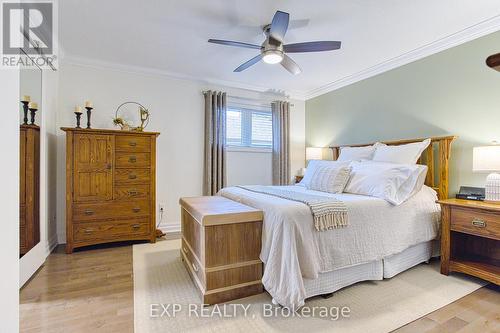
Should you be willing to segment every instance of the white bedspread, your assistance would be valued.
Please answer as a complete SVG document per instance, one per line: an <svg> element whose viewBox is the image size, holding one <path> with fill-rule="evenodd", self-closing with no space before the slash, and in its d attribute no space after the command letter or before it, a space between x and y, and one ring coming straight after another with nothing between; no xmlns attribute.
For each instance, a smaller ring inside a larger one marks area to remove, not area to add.
<svg viewBox="0 0 500 333"><path fill-rule="evenodd" d="M406 202L398 206L394 206L381 199L366 196L350 194L334 194L308 190L304 187L296 185L287 188L294 191L307 191L314 194L334 197L345 202L348 209L349 226L327 231L315 231L311 210L305 204L272 196L248 191L242 188L232 187L222 189L218 194L228 198L262 210L264 214L261 259L265 264L265 268L262 281L265 288L278 303L289 308L296 308L304 305L305 293L303 278L316 279L319 273L372 261L401 252L411 246L437 238L440 218L440 207L434 202L437 198L435 191L426 186L418 193Z"/></svg>

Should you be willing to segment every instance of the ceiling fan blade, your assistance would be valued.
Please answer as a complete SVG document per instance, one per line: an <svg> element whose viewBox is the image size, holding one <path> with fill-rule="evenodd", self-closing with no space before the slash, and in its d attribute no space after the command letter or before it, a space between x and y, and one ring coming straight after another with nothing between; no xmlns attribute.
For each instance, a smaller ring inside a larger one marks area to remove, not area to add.
<svg viewBox="0 0 500 333"><path fill-rule="evenodd" d="M285 34L286 34L288 28L289 22L289 13L284 12L280 11L277 11L274 16L271 23L270 27L269 34L272 38L281 42L283 42Z"/></svg>
<svg viewBox="0 0 500 333"><path fill-rule="evenodd" d="M281 65L291 73L295 75L299 74L301 73L301 69L290 57L285 54L284 55L282 62L281 60Z"/></svg>
<svg viewBox="0 0 500 333"><path fill-rule="evenodd" d="M241 42L224 40L213 39L209 39L208 42L211 43L219 44L223 45L239 47L255 49L261 49L261 46L253 44Z"/></svg>
<svg viewBox="0 0 500 333"><path fill-rule="evenodd" d="M289 44L283 46L285 52L290 53L312 52L327 51L335 50L340 49L341 45L341 41L317 41L313 42L308 42Z"/></svg>
<svg viewBox="0 0 500 333"><path fill-rule="evenodd" d="M261 60L263 56L264 55L260 54L255 57L244 63L235 69L234 72L240 72L246 69L255 64Z"/></svg>

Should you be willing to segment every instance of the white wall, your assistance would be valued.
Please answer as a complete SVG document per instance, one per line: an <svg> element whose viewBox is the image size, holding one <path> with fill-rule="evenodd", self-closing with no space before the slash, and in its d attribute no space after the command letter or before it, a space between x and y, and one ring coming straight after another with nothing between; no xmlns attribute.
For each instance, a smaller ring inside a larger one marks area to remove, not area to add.
<svg viewBox="0 0 500 333"><path fill-rule="evenodd" d="M178 201L180 197L201 195L202 191L204 132L204 104L202 90L211 89L224 89L228 94L248 98L259 98L264 96L259 93L170 78L161 75L135 73L109 68L87 66L62 62L60 69L60 92L57 126L75 126L74 106L83 104L85 100L93 100L95 107L92 117L93 128L114 128L111 121L119 104L125 101L139 101L151 110L151 120L147 130L162 132L158 138L157 153L157 204L164 204L166 211L162 224L165 230L178 230L180 218ZM228 182L232 184L270 183L271 158L269 153L244 154L228 152ZM292 173L294 174L304 165L305 113L305 103L301 101L291 101L294 105L291 110ZM57 129L57 230L59 243L65 243L65 141L64 132ZM265 95L268 100L270 95Z"/></svg>
<svg viewBox="0 0 500 333"><path fill-rule="evenodd" d="M243 150L239 151L235 149L227 152L226 166L227 170L227 186L240 185L252 185L256 184L263 185L272 185L272 152L251 152Z"/></svg>
<svg viewBox="0 0 500 333"><path fill-rule="evenodd" d="M0 167L1 172L4 176L2 182L1 208L2 214L2 231L0 235L0 260L3 268L0 281L0 332L17 332L19 328L19 213L19 118L18 114L19 106L19 71L12 69L2 69L0 73L0 108L3 112L0 124L0 131L3 143L2 154L3 162Z"/></svg>
<svg viewBox="0 0 500 333"><path fill-rule="evenodd" d="M56 183L57 179L56 170L57 165L56 136L56 121L58 102L58 72L48 70L44 70L42 74L42 87L40 107L40 113L38 114L36 123L40 125L40 242L20 259L19 278L20 286L23 286L26 282L44 262L46 258L57 244L56 221Z"/></svg>

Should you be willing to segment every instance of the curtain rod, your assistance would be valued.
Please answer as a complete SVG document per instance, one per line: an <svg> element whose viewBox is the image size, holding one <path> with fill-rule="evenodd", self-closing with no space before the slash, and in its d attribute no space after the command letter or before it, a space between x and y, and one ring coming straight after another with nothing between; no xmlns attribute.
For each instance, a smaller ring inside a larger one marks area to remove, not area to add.
<svg viewBox="0 0 500 333"><path fill-rule="evenodd" d="M271 98L270 96L267 96L267 98L261 98L263 99L257 98L244 97L232 95L229 95L228 93L227 97L233 99L237 99L251 101L256 101L261 103L265 102L269 102L270 103L276 100L279 100L279 96L275 96L277 97L272 99ZM211 90L205 90L201 92L204 94L205 94L209 92ZM288 98L284 96L283 95L284 100L288 100ZM294 106L294 104L290 102L290 106Z"/></svg>

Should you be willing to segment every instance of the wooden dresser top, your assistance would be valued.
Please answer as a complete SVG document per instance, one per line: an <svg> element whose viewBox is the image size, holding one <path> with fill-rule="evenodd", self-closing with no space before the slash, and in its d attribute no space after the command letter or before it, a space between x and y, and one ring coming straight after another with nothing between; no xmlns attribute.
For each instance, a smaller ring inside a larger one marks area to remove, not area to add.
<svg viewBox="0 0 500 333"><path fill-rule="evenodd" d="M500 212L500 204L481 201L469 200L460 199L456 199L450 198L452 199L438 200L437 203L444 205L446 205L458 207L476 209L481 209Z"/></svg>
<svg viewBox="0 0 500 333"><path fill-rule="evenodd" d="M157 136L161 134L158 132L151 132L129 131L120 130L104 129L93 129L79 128L61 127L61 130L68 132L88 133L103 134L112 134L133 135L142 135L149 136L153 135Z"/></svg>
<svg viewBox="0 0 500 333"><path fill-rule="evenodd" d="M39 132L40 128L40 127L36 125L27 124L25 125L26 124L21 124L20 127L20 129L24 129L22 130L29 129L38 130Z"/></svg>
<svg viewBox="0 0 500 333"><path fill-rule="evenodd" d="M220 196L203 196L201 197L186 197L179 200L180 205L193 216L194 219L204 226L247 222L258 221L262 221L263 215L262 211Z"/></svg>

